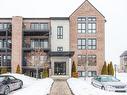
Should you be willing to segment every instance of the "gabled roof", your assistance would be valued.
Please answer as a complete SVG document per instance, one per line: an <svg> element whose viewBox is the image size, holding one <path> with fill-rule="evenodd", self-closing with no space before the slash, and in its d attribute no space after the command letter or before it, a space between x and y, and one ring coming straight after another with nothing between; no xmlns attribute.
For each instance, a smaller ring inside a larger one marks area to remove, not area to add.
<svg viewBox="0 0 127 95"><path fill-rule="evenodd" d="M127 56L127 50L123 52L120 56L120 57Z"/></svg>
<svg viewBox="0 0 127 95"><path fill-rule="evenodd" d="M97 10L99 14L105 18L103 14L96 9L88 0L86 0L76 9L70 16L72 15L79 9L87 2L96 10Z"/></svg>

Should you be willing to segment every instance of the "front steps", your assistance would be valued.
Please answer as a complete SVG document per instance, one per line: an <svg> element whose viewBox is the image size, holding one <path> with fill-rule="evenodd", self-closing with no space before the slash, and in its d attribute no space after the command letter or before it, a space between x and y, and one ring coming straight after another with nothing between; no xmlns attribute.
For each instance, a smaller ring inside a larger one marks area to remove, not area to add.
<svg viewBox="0 0 127 95"><path fill-rule="evenodd" d="M54 80L62 80L60 81L67 80L69 77L70 79L70 76L64 75L53 75L50 77Z"/></svg>

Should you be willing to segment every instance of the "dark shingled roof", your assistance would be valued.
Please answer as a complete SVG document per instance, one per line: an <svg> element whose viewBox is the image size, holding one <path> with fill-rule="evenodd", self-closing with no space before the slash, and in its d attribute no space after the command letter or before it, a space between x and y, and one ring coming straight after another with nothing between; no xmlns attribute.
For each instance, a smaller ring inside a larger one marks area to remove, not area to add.
<svg viewBox="0 0 127 95"><path fill-rule="evenodd" d="M127 50L123 52L120 56L120 57L127 56Z"/></svg>

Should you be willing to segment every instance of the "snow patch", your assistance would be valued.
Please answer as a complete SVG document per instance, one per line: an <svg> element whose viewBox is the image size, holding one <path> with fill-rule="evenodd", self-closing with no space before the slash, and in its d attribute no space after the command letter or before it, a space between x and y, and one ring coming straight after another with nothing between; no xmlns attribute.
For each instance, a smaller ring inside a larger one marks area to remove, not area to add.
<svg viewBox="0 0 127 95"><path fill-rule="evenodd" d="M23 88L12 92L8 95L46 95L50 93L50 89L52 85L53 81L53 79L49 78L41 79L37 79L23 75L24 74L15 74L10 73L6 74L3 75L11 75L23 81Z"/></svg>
<svg viewBox="0 0 127 95"><path fill-rule="evenodd" d="M69 84L70 88L74 94L75 95L127 95L127 93L123 93L111 92L102 90L91 85L91 78L87 78L85 81L84 78L71 78L67 80L68 84ZM117 73L117 78L121 80L123 82L127 84L127 73Z"/></svg>

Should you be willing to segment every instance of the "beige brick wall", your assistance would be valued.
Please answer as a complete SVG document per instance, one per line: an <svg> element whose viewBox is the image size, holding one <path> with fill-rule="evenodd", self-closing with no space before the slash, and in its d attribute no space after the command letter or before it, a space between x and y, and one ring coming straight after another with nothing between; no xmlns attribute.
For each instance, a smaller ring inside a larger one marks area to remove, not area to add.
<svg viewBox="0 0 127 95"><path fill-rule="evenodd" d="M14 16L13 18L12 16L12 62L11 60L12 68L12 72L15 73L16 71L16 69L18 64L19 64L21 69L22 67L22 17L18 16Z"/></svg>
<svg viewBox="0 0 127 95"><path fill-rule="evenodd" d="M78 50L77 47L77 38L97 38L97 49L95 50L87 50L87 54L96 54L97 56L97 66L88 66L88 70L96 70L99 75L102 68L105 58L105 39L104 26L105 20L103 16L87 1L85 1L75 12L71 14L70 19L70 44L71 50L75 51L75 53L73 57L73 61L74 59L75 63L79 63L78 62L77 58L78 54L84 54L84 55L86 54L86 50ZM80 16L86 17L88 16L92 16L96 17L97 23L96 21L97 26L96 24L96 29L97 33L95 34L78 34L77 31L77 17L79 17ZM83 70L84 68L85 67L82 66L78 67L78 70Z"/></svg>

